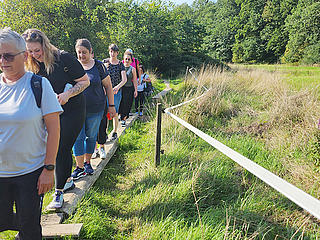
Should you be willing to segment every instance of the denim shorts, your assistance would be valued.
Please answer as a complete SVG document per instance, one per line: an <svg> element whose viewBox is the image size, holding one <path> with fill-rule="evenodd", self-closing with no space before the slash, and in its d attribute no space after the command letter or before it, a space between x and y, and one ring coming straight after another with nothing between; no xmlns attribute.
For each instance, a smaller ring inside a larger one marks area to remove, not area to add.
<svg viewBox="0 0 320 240"><path fill-rule="evenodd" d="M122 90L120 89L117 94L114 95L114 101L115 109L117 113L119 112L119 108L122 96ZM109 106L108 99L107 97L107 107Z"/></svg>

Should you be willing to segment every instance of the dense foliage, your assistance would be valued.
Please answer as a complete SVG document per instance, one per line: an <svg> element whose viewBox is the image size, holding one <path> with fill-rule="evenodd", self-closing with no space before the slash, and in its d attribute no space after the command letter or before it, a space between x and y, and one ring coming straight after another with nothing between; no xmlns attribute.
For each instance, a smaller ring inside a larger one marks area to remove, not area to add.
<svg viewBox="0 0 320 240"><path fill-rule="evenodd" d="M320 2L314 0L195 0L192 6L185 4L175 5L174 1L160 0L139 1L127 0L120 1L114 0L23 0L1 0L0 5L0 28L7 26L21 33L28 28L37 28L47 33L52 42L60 48L72 52L74 43L77 38L87 37L93 44L96 57L101 59L108 56L108 45L113 42L118 44L122 52L129 46L148 68L163 74L172 76L184 70L186 66L199 66L205 63L231 62L252 63L298 62L309 64L319 63L320 57L320 46L319 42L320 34L318 26L320 21Z"/></svg>

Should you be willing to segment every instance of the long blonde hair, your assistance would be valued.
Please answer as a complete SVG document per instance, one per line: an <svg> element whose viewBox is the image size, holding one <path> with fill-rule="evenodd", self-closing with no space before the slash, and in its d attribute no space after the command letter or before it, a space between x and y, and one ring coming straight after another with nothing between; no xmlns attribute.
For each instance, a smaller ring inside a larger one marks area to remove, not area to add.
<svg viewBox="0 0 320 240"><path fill-rule="evenodd" d="M37 29L27 29L22 35L22 36L26 42L26 43L31 42L38 42L41 44L43 52L43 58L46 72L49 74L53 71L54 65L56 58L58 55L58 48L51 44L48 38L44 33ZM36 60L29 54L29 56L25 65L26 65L27 70L29 70L35 73L39 73L40 67L38 61Z"/></svg>

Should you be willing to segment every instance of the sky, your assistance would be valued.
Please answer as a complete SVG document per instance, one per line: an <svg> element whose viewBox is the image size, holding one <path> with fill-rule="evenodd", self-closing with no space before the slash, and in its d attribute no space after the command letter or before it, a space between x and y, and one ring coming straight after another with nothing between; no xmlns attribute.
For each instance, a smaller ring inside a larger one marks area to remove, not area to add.
<svg viewBox="0 0 320 240"><path fill-rule="evenodd" d="M187 3L187 4L191 6L191 5L193 1L194 0L172 0L172 2L175 2L177 4Z"/></svg>

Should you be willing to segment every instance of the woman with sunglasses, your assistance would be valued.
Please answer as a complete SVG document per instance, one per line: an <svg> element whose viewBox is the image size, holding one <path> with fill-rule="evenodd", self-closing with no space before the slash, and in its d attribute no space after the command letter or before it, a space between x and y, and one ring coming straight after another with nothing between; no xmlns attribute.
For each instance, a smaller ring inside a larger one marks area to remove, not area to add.
<svg viewBox="0 0 320 240"><path fill-rule="evenodd" d="M61 51L52 44L44 33L36 29L27 29L22 35L25 39L29 56L25 65L27 69L41 76L48 78L64 111L60 116L60 139L58 152L56 160L55 179L55 194L53 199L48 208L61 208L63 204L63 195L64 191L74 188L73 181L67 181L71 174L73 160L71 150L84 124L86 113L85 98L82 92L89 86L90 82L82 66L77 59L65 51Z"/></svg>
<svg viewBox="0 0 320 240"><path fill-rule="evenodd" d="M133 101L133 99L137 97L137 75L136 70L135 68L131 66L132 60L132 54L128 53L127 53L125 54L124 55L124 64L127 77L127 81L125 85L122 88L122 97L119 110L121 123L121 124L124 128L126 124L126 120L129 116Z"/></svg>
<svg viewBox="0 0 320 240"><path fill-rule="evenodd" d="M93 170L90 161L92 155L95 149L95 147L99 126L103 116L106 104L106 95L103 88L106 88L108 108L107 113L108 111L112 118L116 113L115 108L113 91L110 76L108 71L102 62L93 59L93 51L91 43L88 39L77 39L75 47L78 59L89 77L90 81L90 86L83 91L86 98L86 118L85 123L73 147L73 152L75 156L77 166L71 175L74 180L76 180L84 176L93 174Z"/></svg>
<svg viewBox="0 0 320 240"><path fill-rule="evenodd" d="M48 80L35 75L31 72L25 70L24 63L27 59L28 55L25 42L19 34L9 29L10 28L0 29L0 68L1 72L0 77L0 196L0 231L12 230L19 231L18 238L25 240L42 240L40 220L43 194L49 191L54 185L54 169L59 141L59 115L62 109ZM32 90L32 83L35 78L41 85L41 93L42 97L40 105L37 105L36 97Z"/></svg>

